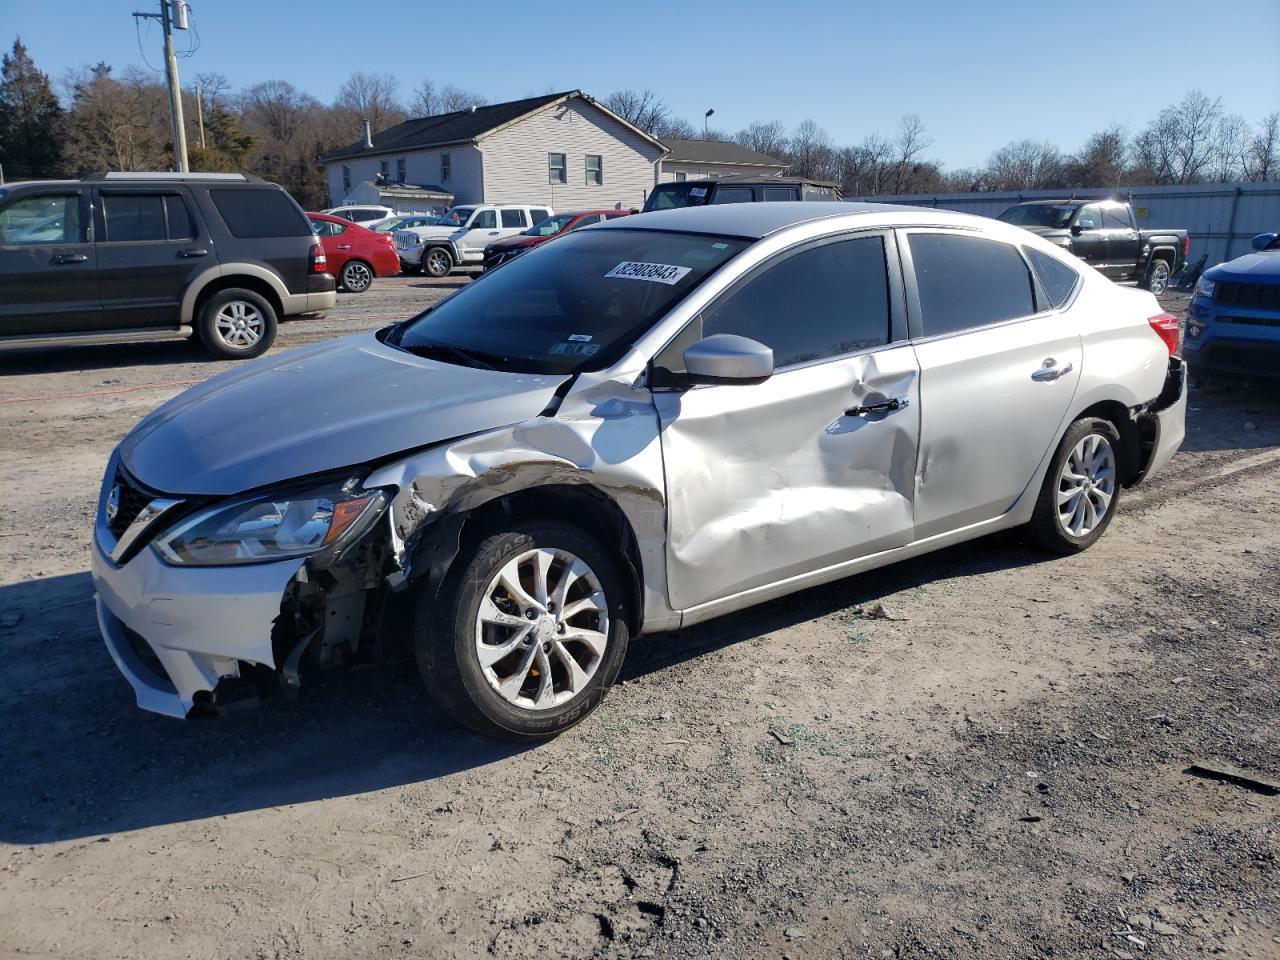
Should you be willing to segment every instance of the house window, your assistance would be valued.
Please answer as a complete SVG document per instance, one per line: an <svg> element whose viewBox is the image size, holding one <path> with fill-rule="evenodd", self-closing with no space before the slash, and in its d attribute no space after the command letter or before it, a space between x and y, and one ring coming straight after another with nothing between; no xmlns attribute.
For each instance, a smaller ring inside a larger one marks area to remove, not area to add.
<svg viewBox="0 0 1280 960"><path fill-rule="evenodd" d="M406 183L406 158L397 158L396 162L397 172L397 181L400 183Z"/></svg>
<svg viewBox="0 0 1280 960"><path fill-rule="evenodd" d="M683 182L687 180L687 174L684 172L676 172L674 176L676 182Z"/></svg>
<svg viewBox="0 0 1280 960"><path fill-rule="evenodd" d="M586 185L603 185L602 155L586 155Z"/></svg>
<svg viewBox="0 0 1280 960"><path fill-rule="evenodd" d="M387 180L389 173L389 162L385 159L381 160L379 165L380 169L380 174L383 180Z"/></svg>
<svg viewBox="0 0 1280 960"><path fill-rule="evenodd" d="M343 165L342 170L343 194L351 192L351 170L350 166Z"/></svg>
<svg viewBox="0 0 1280 960"><path fill-rule="evenodd" d="M567 176L566 155L563 153L549 153L549 182L553 184L563 184L567 182Z"/></svg>
<svg viewBox="0 0 1280 960"><path fill-rule="evenodd" d="M440 178L442 183L447 182L451 179L451 155L448 153L443 153L440 158L441 168L441 174Z"/></svg>

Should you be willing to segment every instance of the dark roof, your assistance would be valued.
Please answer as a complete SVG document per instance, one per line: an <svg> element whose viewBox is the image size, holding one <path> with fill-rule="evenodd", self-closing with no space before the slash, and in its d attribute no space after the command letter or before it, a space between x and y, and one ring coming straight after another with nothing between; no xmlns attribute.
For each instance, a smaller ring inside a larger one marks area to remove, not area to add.
<svg viewBox="0 0 1280 960"><path fill-rule="evenodd" d="M672 152L664 160L675 161L774 166L785 167L786 162L777 158L732 142L694 139L663 138L663 142Z"/></svg>
<svg viewBox="0 0 1280 960"><path fill-rule="evenodd" d="M353 157L408 150L469 141L562 98L582 94L578 91L567 91L443 114L407 120L372 136L373 148L365 148L362 138L321 158L322 162Z"/></svg>
<svg viewBox="0 0 1280 960"><path fill-rule="evenodd" d="M759 174L736 174L718 177L691 177L685 181L669 181L659 186L669 186L677 184L681 186L694 185L729 184L763 184L767 185L790 184L808 185L837 188L841 185L831 181L785 174L778 176L761 173Z"/></svg>

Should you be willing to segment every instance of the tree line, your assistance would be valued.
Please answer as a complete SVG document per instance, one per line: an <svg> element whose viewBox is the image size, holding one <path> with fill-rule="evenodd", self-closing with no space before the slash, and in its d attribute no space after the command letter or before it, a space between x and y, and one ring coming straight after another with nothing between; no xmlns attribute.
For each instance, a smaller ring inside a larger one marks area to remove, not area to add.
<svg viewBox="0 0 1280 960"><path fill-rule="evenodd" d="M838 182L845 196L1137 185L1280 179L1280 113L1272 113L1255 126L1224 108L1222 101L1195 90L1164 109L1136 134L1115 125L1094 134L1074 153L1047 142L1016 140L996 150L982 168L950 169L928 154L932 143L919 116L905 115L891 134L872 133L855 145L838 145L818 123L808 118L791 130L779 121L755 121L735 133L719 130L699 131L652 91L617 90L601 101L612 110L652 136L729 140L784 160L794 174ZM406 95L392 74L355 72L342 85L331 103L324 103L285 80L269 80L235 91L221 73L197 73L183 90L191 170L255 173L285 186L308 210L328 204L327 183L317 158L358 139L365 118L376 133L410 117L446 113L488 103L482 94L425 79ZM174 168L166 86L157 74L132 66L119 71L105 62L65 74L58 93L48 75L40 71L19 39L0 61L0 162L6 179L60 177L109 170L162 170Z"/></svg>

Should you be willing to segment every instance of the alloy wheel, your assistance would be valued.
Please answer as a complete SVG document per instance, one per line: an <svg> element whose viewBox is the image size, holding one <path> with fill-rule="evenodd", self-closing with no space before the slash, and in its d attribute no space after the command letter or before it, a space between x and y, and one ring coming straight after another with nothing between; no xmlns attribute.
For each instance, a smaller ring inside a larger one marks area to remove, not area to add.
<svg viewBox="0 0 1280 960"><path fill-rule="evenodd" d="M350 292L360 292L368 288L374 279L370 269L362 262L351 262L344 267L342 276L344 285Z"/></svg>
<svg viewBox="0 0 1280 960"><path fill-rule="evenodd" d="M1152 264L1151 271L1151 277L1149 285L1149 291L1154 294L1159 295L1163 294L1167 290L1169 279L1169 268L1167 264L1164 260L1157 260Z"/></svg>
<svg viewBox="0 0 1280 960"><path fill-rule="evenodd" d="M215 317L214 329L219 340L229 348L239 351L250 349L261 339L264 329L264 317L255 305L247 301L235 300L222 305Z"/></svg>
<svg viewBox="0 0 1280 960"><path fill-rule="evenodd" d="M427 268L429 273L433 276L443 276L447 274L452 267L452 260L447 253L439 249L434 249L427 254Z"/></svg>
<svg viewBox="0 0 1280 960"><path fill-rule="evenodd" d="M565 550L543 547L526 551L507 562L491 580L482 597L476 620L475 651L482 671L490 686L511 705L528 710L544 710L563 704L583 691L601 666L609 635L608 606L599 578L584 561Z"/></svg>
<svg viewBox="0 0 1280 960"><path fill-rule="evenodd" d="M1094 433L1086 436L1076 444L1064 463L1059 476L1057 499L1057 516L1062 529L1071 537L1080 538L1087 536L1102 522L1115 494L1117 473L1115 452L1109 439L1101 434Z"/></svg>

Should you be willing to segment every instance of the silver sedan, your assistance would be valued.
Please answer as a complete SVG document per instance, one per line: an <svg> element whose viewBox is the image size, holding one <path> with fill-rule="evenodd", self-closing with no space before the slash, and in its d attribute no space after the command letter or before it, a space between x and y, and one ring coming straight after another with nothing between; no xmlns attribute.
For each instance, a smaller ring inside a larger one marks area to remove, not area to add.
<svg viewBox="0 0 1280 960"><path fill-rule="evenodd" d="M715 206L648 214L578 231L490 273L420 315L382 330L263 358L192 389L144 419L110 458L98 510L94 567L101 633L142 707L175 716L244 704L278 687L293 694L312 670L401 646L412 652L435 702L459 722L493 736L529 740L563 731L596 707L617 675L631 636L669 630L999 530L1024 525L1043 547L1063 554L1085 550L1108 528L1123 490L1156 472L1182 443L1186 394L1179 325L1148 293L1123 288L1018 227L940 211L864 204L776 203Z"/></svg>

